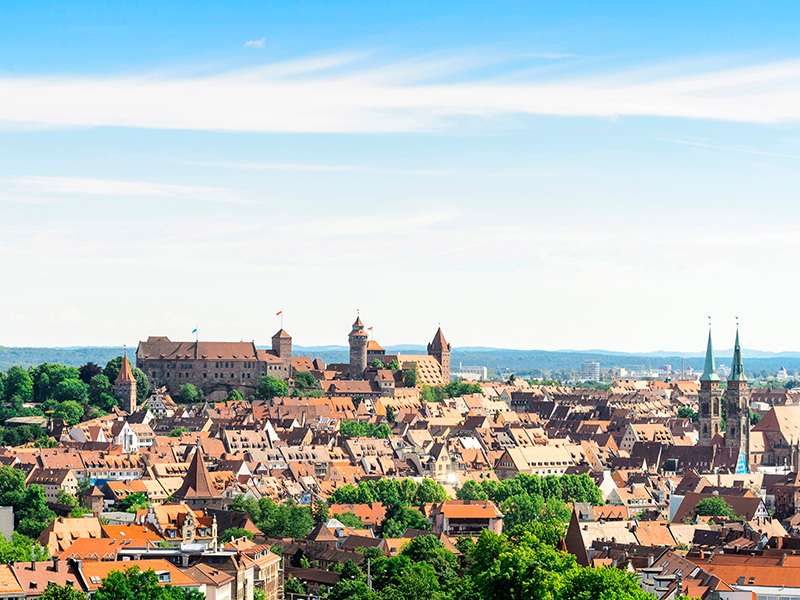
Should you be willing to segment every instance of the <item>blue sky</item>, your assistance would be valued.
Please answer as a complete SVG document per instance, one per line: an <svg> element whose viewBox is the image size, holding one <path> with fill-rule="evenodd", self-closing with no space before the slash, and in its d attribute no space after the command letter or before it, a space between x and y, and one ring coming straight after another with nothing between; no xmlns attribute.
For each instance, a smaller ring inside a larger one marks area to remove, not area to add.
<svg viewBox="0 0 800 600"><path fill-rule="evenodd" d="M284 309L286 327L301 345L342 343L357 308L383 344L426 342L440 322L453 344L527 348L602 348L631 351L703 349L707 315L713 315L718 338L733 333L734 316L740 316L745 346L776 351L798 349L793 313L797 289L800 54L798 3L388 3L90 3L63 5L15 2L0 4L0 256L6 293L0 295L0 345L97 345L131 343L152 334L188 339L195 326L205 339L268 339L280 324L274 313Z"/></svg>

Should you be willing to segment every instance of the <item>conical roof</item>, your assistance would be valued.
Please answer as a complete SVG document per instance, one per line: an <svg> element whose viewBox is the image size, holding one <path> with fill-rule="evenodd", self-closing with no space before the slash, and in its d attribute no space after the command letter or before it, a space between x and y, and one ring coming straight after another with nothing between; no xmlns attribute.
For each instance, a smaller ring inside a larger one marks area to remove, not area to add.
<svg viewBox="0 0 800 600"><path fill-rule="evenodd" d="M205 499L222 497L213 484L212 480L205 464L203 452L200 443L200 439L198 436L197 441L197 448L191 464L183 483L180 489L175 492L174 496L178 499L191 499L200 498Z"/></svg>
<svg viewBox="0 0 800 600"><path fill-rule="evenodd" d="M728 381L747 381L744 371L740 344L738 327L737 327L735 343L731 368L731 372L728 378Z"/></svg>
<svg viewBox="0 0 800 600"><path fill-rule="evenodd" d="M364 327L363 323L360 318L360 316L359 315L353 325L353 328L356 329L360 329Z"/></svg>
<svg viewBox="0 0 800 600"><path fill-rule="evenodd" d="M702 374L699 381L719 381L719 377L716 371L712 340L710 326L709 328L708 341L703 374Z"/></svg>
<svg viewBox="0 0 800 600"><path fill-rule="evenodd" d="M122 382L127 383L135 382L136 381L133 375L129 360L126 355L124 355L122 364L118 375L114 383Z"/></svg>
<svg viewBox="0 0 800 600"><path fill-rule="evenodd" d="M438 350L448 350L449 347L443 334L441 327L439 327L430 346L431 350L437 351Z"/></svg>
<svg viewBox="0 0 800 600"><path fill-rule="evenodd" d="M281 338L287 338L291 339L291 336L283 329L282 329L272 336L272 339Z"/></svg>

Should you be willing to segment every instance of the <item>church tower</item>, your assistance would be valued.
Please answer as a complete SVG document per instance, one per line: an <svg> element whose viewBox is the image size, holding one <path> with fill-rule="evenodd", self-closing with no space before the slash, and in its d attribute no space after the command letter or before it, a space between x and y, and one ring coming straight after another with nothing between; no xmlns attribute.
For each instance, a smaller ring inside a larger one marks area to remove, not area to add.
<svg viewBox="0 0 800 600"><path fill-rule="evenodd" d="M435 357L441 366L442 378L442 383L447 385L450 381L450 355L451 345L445 339L440 326L432 342L428 344L427 349L428 355Z"/></svg>
<svg viewBox="0 0 800 600"><path fill-rule="evenodd" d="M738 448L740 452L744 454L746 464L749 469L750 462L749 435L750 429L749 396L747 381L744 371L739 338L738 324L730 374L727 381L727 389L725 393L726 407L726 432L725 436L726 446L730 448Z"/></svg>
<svg viewBox="0 0 800 600"><path fill-rule="evenodd" d="M350 348L350 373L349 378L352 380L362 380L367 366L367 357L368 335L364 329L362 322L358 316L348 337Z"/></svg>
<svg viewBox="0 0 800 600"><path fill-rule="evenodd" d="M114 383L114 392L117 397L123 402L122 409L132 415L137 409L137 383L132 373L132 370L127 355L124 355L122 364L118 375Z"/></svg>
<svg viewBox="0 0 800 600"><path fill-rule="evenodd" d="M699 403L699 424L700 428L699 445L710 446L714 436L721 432L721 391L719 385L719 378L715 368L715 361L710 326L708 339L704 370L700 380Z"/></svg>

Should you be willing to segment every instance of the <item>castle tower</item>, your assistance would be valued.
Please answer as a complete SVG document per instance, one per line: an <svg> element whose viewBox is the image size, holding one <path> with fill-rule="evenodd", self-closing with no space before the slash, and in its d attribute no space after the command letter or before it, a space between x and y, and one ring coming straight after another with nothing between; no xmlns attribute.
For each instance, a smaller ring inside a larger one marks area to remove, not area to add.
<svg viewBox="0 0 800 600"><path fill-rule="evenodd" d="M367 357L368 335L364 329L362 322L358 316L348 337L350 348L350 380L362 380L364 372L367 366Z"/></svg>
<svg viewBox="0 0 800 600"><path fill-rule="evenodd" d="M721 391L719 385L719 378L715 369L715 361L710 326L709 331L704 370L700 378L699 405L699 424L700 430L699 445L710 446L714 436L721 432Z"/></svg>
<svg viewBox="0 0 800 600"><path fill-rule="evenodd" d="M282 329L272 336L272 349L275 354L284 361L287 366L289 376L292 376L291 366L292 352L292 337L283 329Z"/></svg>
<svg viewBox="0 0 800 600"><path fill-rule="evenodd" d="M446 384L450 382L450 355L451 345L446 340L440 327L439 327L432 342L428 344L427 349L428 355L435 357L441 366L442 379L442 383Z"/></svg>
<svg viewBox="0 0 800 600"><path fill-rule="evenodd" d="M727 381L727 389L725 393L726 407L726 432L725 436L726 446L730 448L738 448L740 453L744 453L745 463L749 469L750 462L749 441L750 424L748 384L744 372L739 338L738 325L730 374Z"/></svg>
<svg viewBox="0 0 800 600"><path fill-rule="evenodd" d="M114 394L123 401L122 409L132 415L137 409L137 382L133 375L129 360L125 354L118 376L114 383Z"/></svg>

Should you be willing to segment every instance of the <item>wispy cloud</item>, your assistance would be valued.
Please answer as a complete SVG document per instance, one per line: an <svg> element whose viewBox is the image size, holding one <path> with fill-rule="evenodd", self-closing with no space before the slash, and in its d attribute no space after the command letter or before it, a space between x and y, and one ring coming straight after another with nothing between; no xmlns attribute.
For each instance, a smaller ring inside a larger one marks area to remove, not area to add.
<svg viewBox="0 0 800 600"><path fill-rule="evenodd" d="M749 154L779 158L800 159L800 155L789 154L772 152L749 148L745 148L734 146L723 146L693 141L664 138L655 138L659 141L710 149L735 152Z"/></svg>
<svg viewBox="0 0 800 600"><path fill-rule="evenodd" d="M244 45L245 48L251 47L252 48L263 48L265 45L266 39L264 38L259 39L261 40L253 40L247 41Z"/></svg>
<svg viewBox="0 0 800 600"><path fill-rule="evenodd" d="M528 178L549 177L558 175L560 173L538 172L495 172L465 171L434 169L405 169L387 168L359 165L342 165L295 163L249 163L214 161L179 161L183 164L208 167L236 169L276 171L342 172L387 175L414 175L477 177L505 177Z"/></svg>
<svg viewBox="0 0 800 600"><path fill-rule="evenodd" d="M20 198L19 194L90 196L164 197L177 199L232 203L253 203L253 201L241 197L234 192L225 188L181 185L136 181L125 181L105 179L65 177L35 177L0 179L0 182L10 187L17 195L12 197Z"/></svg>
<svg viewBox="0 0 800 600"><path fill-rule="evenodd" d="M559 59L564 58L575 57L575 54L566 53L544 52L537 53L526 53L521 56L534 58L553 59Z"/></svg>
<svg viewBox="0 0 800 600"><path fill-rule="evenodd" d="M464 79L464 65L453 65L453 72L463 73L458 81L448 81L444 62L434 60L388 64L379 69L373 64L361 66L357 55L336 55L270 64L256 69L182 78L153 75L133 77L0 77L0 115L4 121L38 123L66 126L112 126L169 129L247 131L254 132L409 132L470 126L468 119L484 118L490 123L505 115L547 115L609 117L630 116L654 116L761 123L800 122L800 60L690 73L685 64L672 70L658 69L577 76L571 79L503 82L492 79ZM415 69L426 83L411 77ZM434 71L438 82L427 82Z"/></svg>

